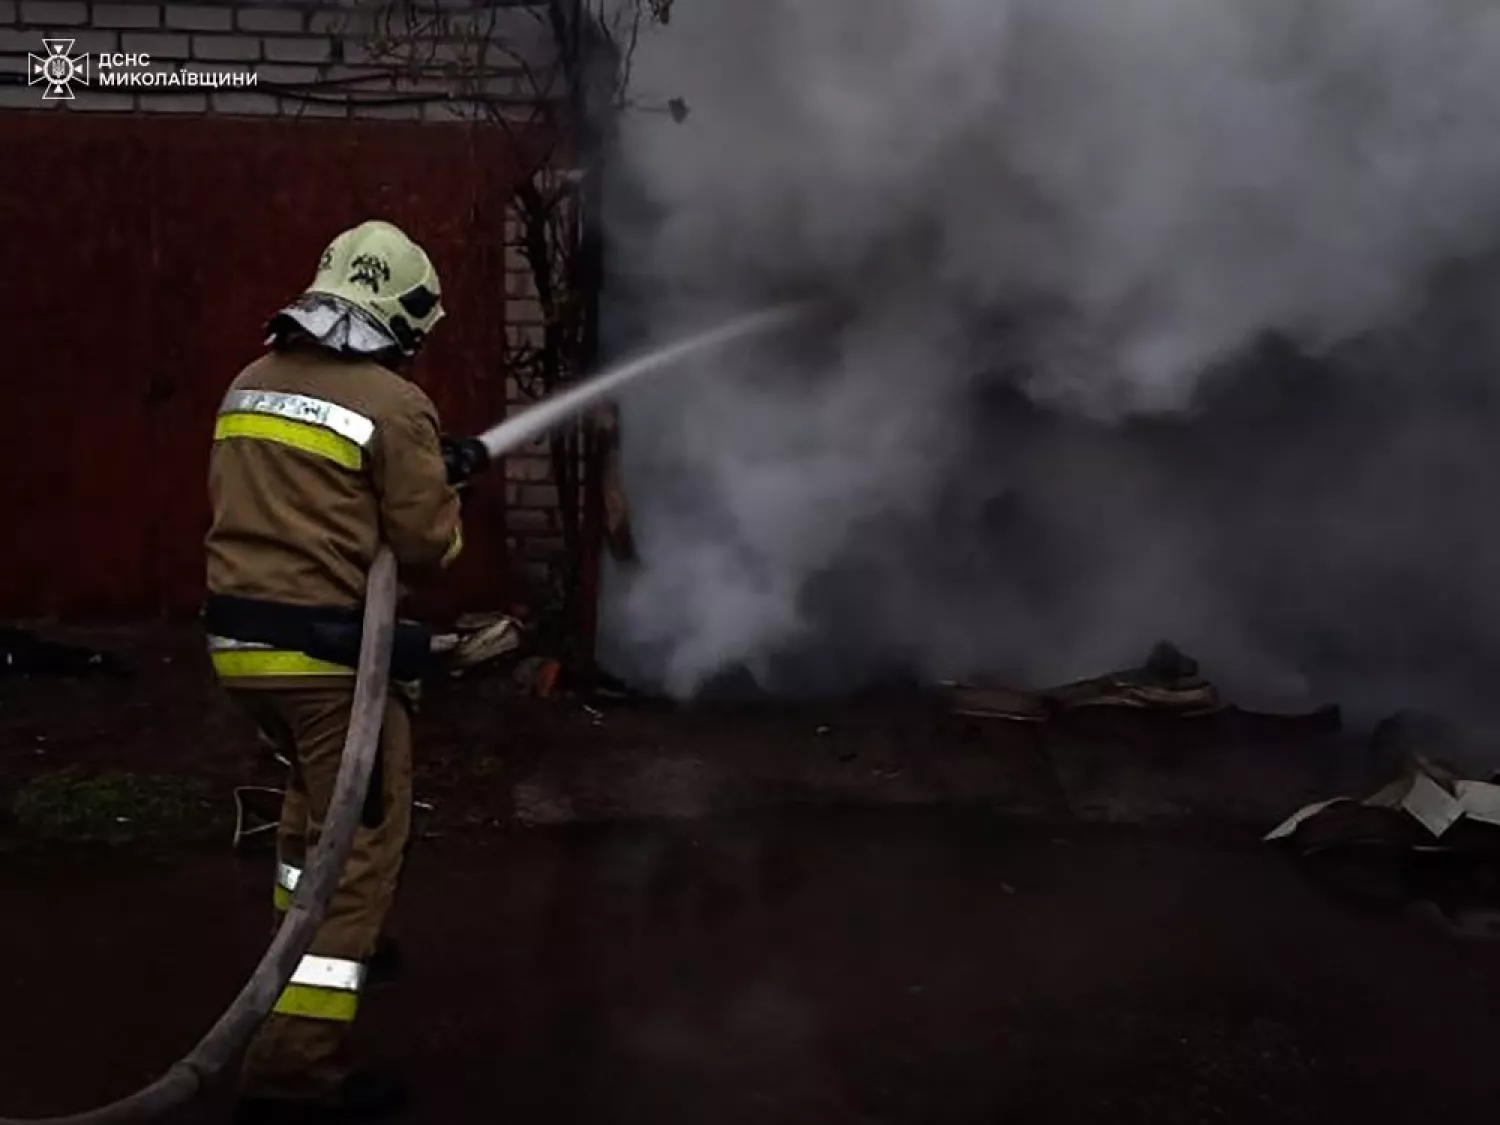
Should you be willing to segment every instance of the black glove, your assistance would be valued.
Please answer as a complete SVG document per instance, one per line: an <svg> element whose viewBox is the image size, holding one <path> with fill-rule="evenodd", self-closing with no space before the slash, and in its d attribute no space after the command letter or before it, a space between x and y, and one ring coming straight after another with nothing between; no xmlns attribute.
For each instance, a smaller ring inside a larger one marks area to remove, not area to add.
<svg viewBox="0 0 1500 1125"><path fill-rule="evenodd" d="M451 438L444 435L440 440L443 458L447 472L447 480L450 485L462 489L472 477L489 467L490 461L489 453L483 443L477 438Z"/></svg>

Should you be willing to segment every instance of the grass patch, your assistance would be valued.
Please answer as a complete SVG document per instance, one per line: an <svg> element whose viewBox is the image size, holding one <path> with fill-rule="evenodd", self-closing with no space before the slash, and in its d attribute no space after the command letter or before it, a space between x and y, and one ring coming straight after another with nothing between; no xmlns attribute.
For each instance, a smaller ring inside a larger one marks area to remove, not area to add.
<svg viewBox="0 0 1500 1125"><path fill-rule="evenodd" d="M11 813L16 826L25 834L52 839L117 843L181 830L206 819L208 803L202 782L173 775L146 775L123 772L89 774L75 766L35 777L19 790L12 801Z"/></svg>

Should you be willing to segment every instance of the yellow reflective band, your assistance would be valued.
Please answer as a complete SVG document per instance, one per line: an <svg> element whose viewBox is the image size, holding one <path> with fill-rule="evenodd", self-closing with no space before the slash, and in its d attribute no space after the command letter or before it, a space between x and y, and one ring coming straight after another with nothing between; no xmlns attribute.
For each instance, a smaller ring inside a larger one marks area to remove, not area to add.
<svg viewBox="0 0 1500 1125"><path fill-rule="evenodd" d="M359 992L366 975L365 965L358 961L310 954L302 958L274 1010L280 1014L335 1021L353 1021L357 1009Z"/></svg>
<svg viewBox="0 0 1500 1125"><path fill-rule="evenodd" d="M291 984L283 992L273 1010L275 1014L339 1022L353 1022L358 1008L359 998L358 993Z"/></svg>
<svg viewBox="0 0 1500 1125"><path fill-rule="evenodd" d="M356 672L353 668L316 659L296 651L262 650L229 650L212 652L210 656L215 671L220 677L231 678L315 676L353 676Z"/></svg>
<svg viewBox="0 0 1500 1125"><path fill-rule="evenodd" d="M293 899L293 892L278 884L273 888L273 908L276 912L283 913L289 910Z"/></svg>
<svg viewBox="0 0 1500 1125"><path fill-rule="evenodd" d="M455 528L453 536L447 549L441 559L440 564L443 568L450 566L462 552L464 546L461 526Z"/></svg>
<svg viewBox="0 0 1500 1125"><path fill-rule="evenodd" d="M358 471L363 465L363 452L357 444L320 426L279 417L257 414L226 414L219 417L215 426L214 437L216 441L237 438L271 441L330 460L347 469Z"/></svg>

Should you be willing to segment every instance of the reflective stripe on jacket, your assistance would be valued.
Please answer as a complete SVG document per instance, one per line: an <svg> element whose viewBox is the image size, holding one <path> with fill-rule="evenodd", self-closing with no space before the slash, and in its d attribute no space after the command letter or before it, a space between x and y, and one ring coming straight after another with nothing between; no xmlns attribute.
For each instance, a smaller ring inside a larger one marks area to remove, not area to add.
<svg viewBox="0 0 1500 1125"><path fill-rule="evenodd" d="M224 396L214 429L209 471L212 522L205 542L209 593L358 623L368 570L383 539L392 547L404 587L451 564L463 547L458 493L447 483L435 407L418 386L374 363L341 359L325 352L270 352L241 372ZM221 677L237 680L305 682L310 678L351 676L358 652L340 648L337 657L290 636L218 628L205 621L216 640L211 658Z"/></svg>
<svg viewBox="0 0 1500 1125"><path fill-rule="evenodd" d="M269 645L210 635L208 645L214 671L222 678L333 676L342 677L355 675L355 668L317 659L299 651L275 648Z"/></svg>
<svg viewBox="0 0 1500 1125"><path fill-rule="evenodd" d="M222 403L214 434L216 441L234 438L247 438L271 441L327 459L349 470L358 471L364 467L366 453L375 435L375 423L369 418L331 402L293 393L250 390L229 391Z"/></svg>

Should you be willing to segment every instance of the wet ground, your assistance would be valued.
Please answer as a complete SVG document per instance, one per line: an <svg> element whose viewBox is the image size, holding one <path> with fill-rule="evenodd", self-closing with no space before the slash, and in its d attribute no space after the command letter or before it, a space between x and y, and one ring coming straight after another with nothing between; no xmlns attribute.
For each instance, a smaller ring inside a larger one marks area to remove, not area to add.
<svg viewBox="0 0 1500 1125"><path fill-rule="evenodd" d="M417 1087L415 1122L756 1123L1224 1122L1493 1123L1500 1096L1500 945L1462 943L1409 912L1363 912L1334 897L1257 836L1304 798L1344 791L1351 745L1337 732L1234 721L1089 720L1066 728L962 723L908 702L731 714L515 698L497 680L445 688L419 717L420 792L433 799L392 926L407 952L403 979L371 996L364 1028L370 1057L395 1063ZM79 847L22 824L0 825L0 1115L78 1110L146 1083L194 1042L241 985L265 940L271 861L265 852L232 853L225 821L232 784L279 779L209 685L189 634L133 636L134 681L0 681L0 791L36 810L58 770L130 770L152 786L92 791L91 801L133 800L163 821L126 817L104 846ZM223 1121L224 1085L179 1121Z"/></svg>
<svg viewBox="0 0 1500 1125"><path fill-rule="evenodd" d="M371 1055L399 1063L421 1094L415 1122L1151 1122L1492 1122L1500 1087L1500 962L1492 946L1458 945L1405 918L1362 915L1327 897L1272 851L1124 829L1020 828L983 815L885 809L694 825L535 829L460 848L433 844L416 853L394 926L408 957L402 980L371 997L366 1028ZM6 1113L76 1109L144 1082L191 1043L230 997L258 953L270 861L220 855L148 859L125 852L81 862L35 856L6 865L0 951L9 1031L0 1063ZM182 1121L222 1120L221 1090Z"/></svg>

